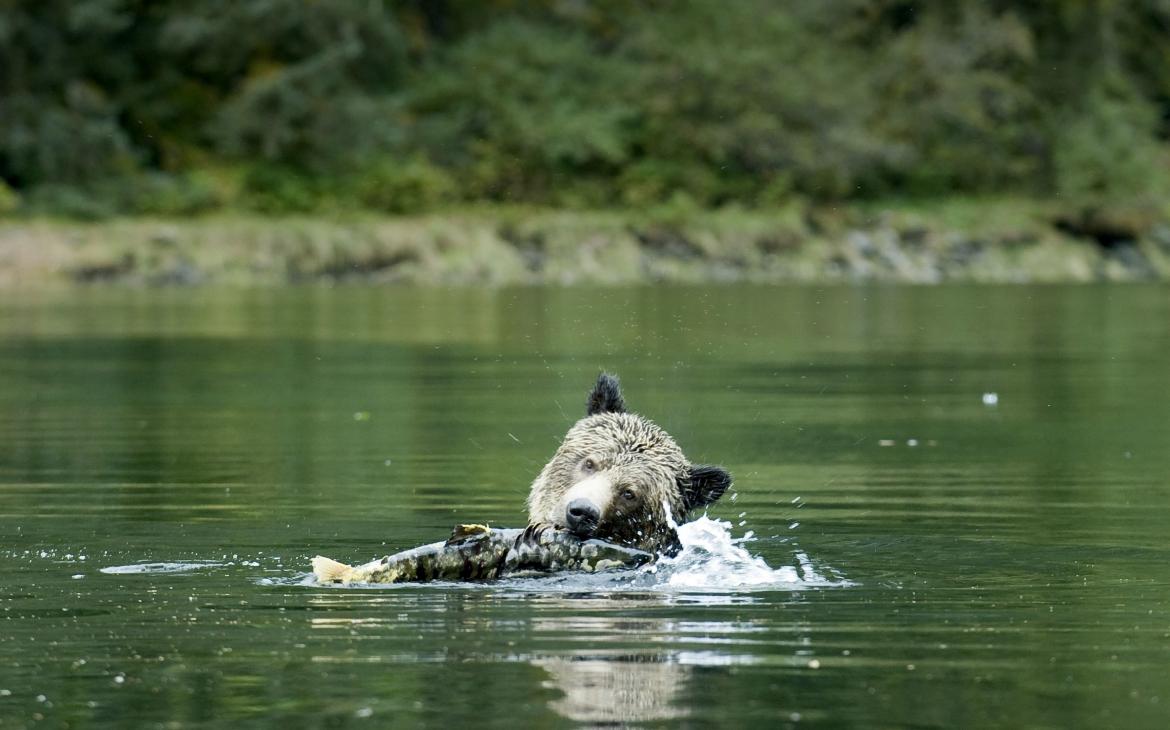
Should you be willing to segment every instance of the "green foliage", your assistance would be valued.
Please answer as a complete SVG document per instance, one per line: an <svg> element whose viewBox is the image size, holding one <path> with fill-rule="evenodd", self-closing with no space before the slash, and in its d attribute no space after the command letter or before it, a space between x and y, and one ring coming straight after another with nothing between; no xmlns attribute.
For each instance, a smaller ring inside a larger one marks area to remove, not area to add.
<svg viewBox="0 0 1170 730"><path fill-rule="evenodd" d="M31 189L23 209L31 213L50 214L85 220L97 220L120 214L171 216L192 215L216 209L224 202L220 193L206 177L197 174L187 175L173 175L149 172L91 181L83 185L44 184Z"/></svg>
<svg viewBox="0 0 1170 730"><path fill-rule="evenodd" d="M193 65L208 65L224 74L222 104L212 118L210 128L218 150L231 156L322 169L360 159L394 140L392 93L398 90L404 67L404 46L394 19L380 3L357 0L309 3L298 0L255 0L245 3L201 3L205 10L200 22L171 23L165 30L176 40L177 57ZM265 34L254 34L254 28L266 28Z"/></svg>
<svg viewBox="0 0 1170 730"><path fill-rule="evenodd" d="M788 180L793 191L826 198L847 197L857 181L873 176L886 153L869 132L866 122L872 103L863 84L866 59L854 49L834 41L820 24L825 16L798 8L783 8L763 0L743 3L695 3L687 13L643 12L635 19L623 50L643 72L633 96L642 100L643 122L638 146L663 169L686 170L685 182L671 184L706 204L717 204L733 199L751 200L778 179ZM696 175L698 167L708 175Z"/></svg>
<svg viewBox="0 0 1170 730"><path fill-rule="evenodd" d="M1018 3L1002 0L919 3L902 0L825 0L815 3L697 0L681 4L604 0L588 3L398 3L387 0L253 0L234 4L209 0L6 0L0 13L0 181L21 197L20 210L90 217L127 213L185 215L232 205L279 214L341 205L405 214L457 201L494 200L576 207L658 207L781 206L794 199L829 202L891 196L1006 193L1099 196L1142 195L1165 186L1170 117L1170 7L1166 0ZM236 188L217 183L207 171L239 170Z"/></svg>
<svg viewBox="0 0 1170 730"><path fill-rule="evenodd" d="M872 130L881 137L885 148L896 152L879 187L917 194L954 190L974 192L994 191L1005 185L1033 186L1041 182L1045 149L1038 143L1042 130L1038 101L1018 74L1036 59L1030 29L1012 12L1000 13L978 4L959 4L950 7L936 6L913 25L885 42L885 63L869 75L877 103L871 118Z"/></svg>
<svg viewBox="0 0 1170 730"><path fill-rule="evenodd" d="M708 204L716 200L721 182L711 167L694 160L684 161L675 161L663 159L646 159L631 165L624 170L619 178L618 183L621 193L621 202L631 207L645 207L683 198Z"/></svg>
<svg viewBox="0 0 1170 730"><path fill-rule="evenodd" d="M25 203L24 211L35 214L53 215L80 220L99 220L111 217L119 212L111 201L89 189L80 186L48 183L30 190Z"/></svg>
<svg viewBox="0 0 1170 730"><path fill-rule="evenodd" d="M619 60L599 53L587 36L579 30L508 20L470 37L419 73L410 106L415 115L427 121L416 125L414 135L433 158L465 172L472 195L500 199L547 199L549 181L558 172L586 173L595 170L616 170L629 159L631 142L627 129L636 111L618 96L627 70Z"/></svg>
<svg viewBox="0 0 1170 730"><path fill-rule="evenodd" d="M27 95L14 95L6 100L3 120L4 134L0 141L5 177L22 186L47 182L82 183L105 175L122 173L137 166L130 141L117 122L116 116L98 89L78 81L66 87L61 105L43 106L40 100Z"/></svg>
<svg viewBox="0 0 1170 730"><path fill-rule="evenodd" d="M355 177L354 188L356 199L365 207L378 211L402 214L424 212L452 199L456 187L449 175L440 168L422 159L414 159L405 162L394 160L384 160L364 170Z"/></svg>
<svg viewBox="0 0 1170 730"><path fill-rule="evenodd" d="M7 215L13 213L19 209L21 204L21 197L9 186L0 179L0 216Z"/></svg>
<svg viewBox="0 0 1170 730"><path fill-rule="evenodd" d="M276 164L261 163L250 167L244 175L240 199L241 204L249 209L268 214L302 213L312 211L318 204L324 192L317 179L301 170Z"/></svg>
<svg viewBox="0 0 1170 730"><path fill-rule="evenodd" d="M1130 99L1111 97L1102 90L1095 90L1083 113L1067 115L1057 120L1053 144L1054 181L1056 192L1074 198L1110 198L1129 197L1146 192L1167 192L1166 183L1170 173L1170 159L1164 146L1157 144L1153 132L1158 120L1153 116L1151 109ZM1161 191L1151 190L1161 186Z"/></svg>
<svg viewBox="0 0 1170 730"><path fill-rule="evenodd" d="M114 183L120 195L116 198L119 209L139 214L166 216L177 216L197 214L218 208L223 201L220 193L206 176L192 174L183 176L154 173L142 174Z"/></svg>

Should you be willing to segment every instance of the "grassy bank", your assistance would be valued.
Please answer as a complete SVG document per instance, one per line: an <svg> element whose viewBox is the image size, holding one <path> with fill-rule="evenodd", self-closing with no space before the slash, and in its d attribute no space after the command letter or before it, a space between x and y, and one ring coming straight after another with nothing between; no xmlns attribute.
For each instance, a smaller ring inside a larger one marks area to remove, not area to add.
<svg viewBox="0 0 1170 730"><path fill-rule="evenodd" d="M0 286L37 286L51 283L161 285L274 285L308 282L408 283L425 285L622 284L662 281L697 282L865 281L870 280L932 283L948 281L1033 282L1170 279L1170 223L1161 211L1145 208L1072 208L1050 202L1011 200L953 200L923 204L828 206L793 205L770 211L656 209L650 212L590 212L499 208L460 210L409 217L346 216L278 218L232 215L167 220L135 218L82 223L42 219L0 220Z"/></svg>

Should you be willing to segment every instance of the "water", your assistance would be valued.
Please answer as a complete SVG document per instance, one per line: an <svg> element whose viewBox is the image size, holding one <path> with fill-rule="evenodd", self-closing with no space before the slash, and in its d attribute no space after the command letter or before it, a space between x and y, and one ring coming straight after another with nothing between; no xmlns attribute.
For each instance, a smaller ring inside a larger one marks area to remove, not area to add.
<svg viewBox="0 0 1170 730"><path fill-rule="evenodd" d="M0 727L275 727L672 725L723 726L1163 728L1170 722L1170 294L1166 287L735 288L646 289L147 291L101 289L0 295ZM583 407L583 393L602 366L622 375L628 402L670 430L693 460L723 463L736 475L736 487L688 530L685 560L637 575L358 590L301 585L312 554L359 561L440 538L458 521L520 526L526 487Z"/></svg>

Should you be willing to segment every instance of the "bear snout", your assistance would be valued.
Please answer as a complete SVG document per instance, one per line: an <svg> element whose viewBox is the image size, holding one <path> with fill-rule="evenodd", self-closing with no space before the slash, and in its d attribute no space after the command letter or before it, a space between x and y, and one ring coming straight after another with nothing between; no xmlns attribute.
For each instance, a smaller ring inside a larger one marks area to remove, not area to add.
<svg viewBox="0 0 1170 730"><path fill-rule="evenodd" d="M588 538L594 534L600 522L600 510L592 501L584 498L578 498L569 502L566 511L566 526L573 533L579 537Z"/></svg>

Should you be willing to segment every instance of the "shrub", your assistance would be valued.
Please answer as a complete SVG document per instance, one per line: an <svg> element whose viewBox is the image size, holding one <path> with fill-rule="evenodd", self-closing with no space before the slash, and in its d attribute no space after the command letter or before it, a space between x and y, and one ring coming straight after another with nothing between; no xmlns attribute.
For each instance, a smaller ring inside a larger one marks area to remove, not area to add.
<svg viewBox="0 0 1170 730"><path fill-rule="evenodd" d="M387 159L369 167L357 174L353 187L356 199L364 206L374 210L400 214L423 212L452 199L455 189L453 181L446 172L425 160L418 158L404 161Z"/></svg>
<svg viewBox="0 0 1170 730"><path fill-rule="evenodd" d="M1073 198L1096 197L1127 197L1143 193L1165 192L1169 170L1166 151L1154 141L1154 130L1158 121L1151 109L1123 98L1111 97L1101 89L1092 94L1089 102L1081 113L1062 115L1055 126L1053 152L1054 188L1059 194Z"/></svg>
<svg viewBox="0 0 1170 730"><path fill-rule="evenodd" d="M240 195L242 205L256 211L269 214L279 214L309 212L316 208L320 202L321 192L313 177L300 169L274 164L258 164L248 168L244 175Z"/></svg>
<svg viewBox="0 0 1170 730"><path fill-rule="evenodd" d="M106 197L89 188L49 183L38 186L30 190L27 196L24 210L33 214L56 216L81 220L100 220L114 216L119 212L115 204Z"/></svg>
<svg viewBox="0 0 1170 730"><path fill-rule="evenodd" d="M8 215L17 211L21 205L21 198L15 191L2 180L0 180L0 216Z"/></svg>

